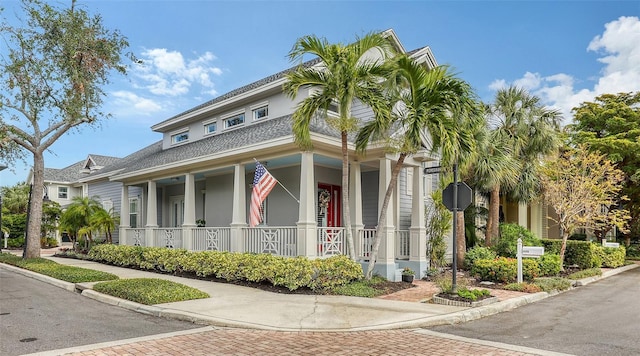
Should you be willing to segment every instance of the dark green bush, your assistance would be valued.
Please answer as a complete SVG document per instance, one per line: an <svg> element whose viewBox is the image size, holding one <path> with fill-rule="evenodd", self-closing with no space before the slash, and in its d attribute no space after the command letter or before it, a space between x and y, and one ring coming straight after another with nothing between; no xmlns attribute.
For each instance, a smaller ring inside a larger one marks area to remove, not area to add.
<svg viewBox="0 0 640 356"><path fill-rule="evenodd" d="M640 245L636 244L632 244L626 248L626 252L627 258L632 259L640 259Z"/></svg>
<svg viewBox="0 0 640 356"><path fill-rule="evenodd" d="M560 273L561 265L560 256L555 254L549 254L545 253L537 259L539 265L540 271L540 276L556 276Z"/></svg>
<svg viewBox="0 0 640 356"><path fill-rule="evenodd" d="M498 256L515 258L517 254L517 243L518 237L522 239L523 246L542 246L541 240L528 230L525 228L517 224L500 224L500 235L498 241L491 247L497 254Z"/></svg>
<svg viewBox="0 0 640 356"><path fill-rule="evenodd" d="M476 260L481 259L495 259L497 256L495 252L489 248L477 246L467 251L464 258L464 265L465 269L470 270Z"/></svg>
<svg viewBox="0 0 640 356"><path fill-rule="evenodd" d="M577 265L579 268L584 269L595 267L600 267L601 263L601 259L596 253L597 245L587 241L581 241L567 240L564 263L565 266ZM545 249L545 253L554 254L560 254L561 244L562 246L562 240L558 239L543 239L542 242Z"/></svg>
<svg viewBox="0 0 640 356"><path fill-rule="evenodd" d="M238 253L211 251L189 252L191 251L160 248L109 245L99 245L92 248L89 255L94 260L113 264L166 272L181 271L203 277L210 277L233 281L267 282L293 290L304 287L319 290L329 289L362 278L363 274L361 265L345 256L336 256L325 259L310 260L304 257L289 258L264 254Z"/></svg>
<svg viewBox="0 0 640 356"><path fill-rule="evenodd" d="M22 248L24 245L25 239L22 237L18 237L16 238L8 238L7 241L7 247L10 248L14 249L17 248ZM2 240L2 244L4 244L4 237Z"/></svg>
<svg viewBox="0 0 640 356"><path fill-rule="evenodd" d="M471 271L472 275L481 278L482 280L506 283L516 282L517 278L517 260L512 258L501 257L491 260L477 260L473 266ZM532 280L540 275L540 269L537 261L533 259L523 259L523 280Z"/></svg>
<svg viewBox="0 0 640 356"><path fill-rule="evenodd" d="M600 267L609 268L616 268L625 265L626 250L624 246L621 246L617 248L613 247L609 247L597 246L595 252L598 256L602 262Z"/></svg>

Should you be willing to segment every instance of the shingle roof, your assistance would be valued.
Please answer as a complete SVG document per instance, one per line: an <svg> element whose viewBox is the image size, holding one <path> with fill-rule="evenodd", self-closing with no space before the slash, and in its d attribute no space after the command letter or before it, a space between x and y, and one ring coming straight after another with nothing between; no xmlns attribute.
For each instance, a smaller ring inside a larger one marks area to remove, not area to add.
<svg viewBox="0 0 640 356"><path fill-rule="evenodd" d="M282 71L259 80L226 93L206 102L192 108L154 125L155 126L161 125L189 113L214 104L231 98L275 81L283 77L297 68L299 66L295 66ZM303 63L302 66L309 67L314 65L320 62L320 58L316 58Z"/></svg>
<svg viewBox="0 0 640 356"><path fill-rule="evenodd" d="M245 146L249 143L258 143L292 135L292 129L291 115L267 120L263 122L202 139L186 144L162 150L162 141L153 144L131 155L126 157L116 164L105 169L111 171L122 169L118 174L131 172L177 162L183 160L207 156ZM313 120L310 127L313 132L335 137L341 136L337 131L327 126L324 120Z"/></svg>
<svg viewBox="0 0 640 356"><path fill-rule="evenodd" d="M44 168L44 177L45 181L74 183L80 179L89 176L89 173L83 172L84 166L86 159L60 169L54 168ZM105 167L113 164L121 160L121 158L101 155L90 154L87 156L92 158L96 165ZM101 170L92 171L91 174L95 174Z"/></svg>

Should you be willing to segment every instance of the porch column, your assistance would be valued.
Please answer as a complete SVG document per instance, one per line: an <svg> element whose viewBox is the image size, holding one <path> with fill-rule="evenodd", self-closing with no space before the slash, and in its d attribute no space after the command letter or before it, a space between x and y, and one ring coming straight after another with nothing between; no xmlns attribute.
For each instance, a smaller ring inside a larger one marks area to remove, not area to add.
<svg viewBox="0 0 640 356"><path fill-rule="evenodd" d="M527 211L528 205L525 203L519 203L518 206L518 224L524 228L528 228L527 217Z"/></svg>
<svg viewBox="0 0 640 356"><path fill-rule="evenodd" d="M126 245L130 242L127 240L127 229L130 228L130 221L129 219L130 211L128 195L128 186L124 183L121 188L121 199L120 214L119 237L119 245Z"/></svg>
<svg viewBox="0 0 640 356"><path fill-rule="evenodd" d="M531 208L531 230L534 235L539 238L543 238L542 228L543 224L542 217L542 208L540 202L535 202L537 203L532 203Z"/></svg>
<svg viewBox="0 0 640 356"><path fill-rule="evenodd" d="M195 221L195 179L193 173L186 173L185 177L184 194L185 192L184 211L184 216L182 228L182 247L188 250L192 250L194 245L193 240L193 229L196 226Z"/></svg>
<svg viewBox="0 0 640 356"><path fill-rule="evenodd" d="M378 228L382 235L377 259L375 271L384 277L390 280L395 280L395 238L394 215L394 202L396 195L393 194L386 212L386 224ZM391 178L392 169L390 160L386 158L380 159L379 178L378 205L378 217L380 214L381 210L388 185Z"/></svg>
<svg viewBox="0 0 640 356"><path fill-rule="evenodd" d="M362 198L361 175L361 167L360 162L352 162L349 169L350 173L349 191L350 195L349 199L351 204L351 208L352 234L354 241L356 256L358 258L363 255L362 246L363 242L359 233L364 228L362 212Z"/></svg>
<svg viewBox="0 0 640 356"><path fill-rule="evenodd" d="M238 252L244 252L244 239L243 228L247 227L246 210L246 193L245 170L245 164L234 164L234 185L233 192L232 215L231 229L230 233L231 241L231 251Z"/></svg>
<svg viewBox="0 0 640 356"><path fill-rule="evenodd" d="M145 228L146 228L145 235L145 246L155 246L155 230L158 226L157 211L157 195L156 182L150 179L147 184L147 216Z"/></svg>
<svg viewBox="0 0 640 356"><path fill-rule="evenodd" d="M412 184L412 207L410 233L410 261L413 269L416 273L416 278L422 278L424 272L428 266L426 255L426 232L424 194L424 187L422 183L423 174L422 167L419 166L408 169L413 169L413 181L406 184Z"/></svg>
<svg viewBox="0 0 640 356"><path fill-rule="evenodd" d="M316 188L315 184L314 165L314 158L312 152L301 152L300 177L300 191L299 216L296 224L297 228L297 251L299 256L317 257L317 227L315 203Z"/></svg>

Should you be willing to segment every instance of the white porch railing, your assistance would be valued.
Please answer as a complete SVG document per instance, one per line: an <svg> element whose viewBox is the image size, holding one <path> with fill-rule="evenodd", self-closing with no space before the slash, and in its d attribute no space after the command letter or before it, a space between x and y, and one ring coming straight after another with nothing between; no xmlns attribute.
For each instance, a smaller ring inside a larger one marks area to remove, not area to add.
<svg viewBox="0 0 640 356"><path fill-rule="evenodd" d="M148 246L145 239L145 229L143 228L128 228L130 229L126 229L126 232L125 237L128 245L137 246Z"/></svg>
<svg viewBox="0 0 640 356"><path fill-rule="evenodd" d="M339 255L344 254L348 254L348 248L345 236L345 229L341 227L322 227L317 229L317 256L321 257Z"/></svg>
<svg viewBox="0 0 640 356"><path fill-rule="evenodd" d="M361 253L357 257L363 260L368 260L371 253L374 240L376 233L376 229L363 229L358 231L358 240L357 244L359 245ZM395 237L395 259L409 259L410 253L410 232L407 230L396 230L394 235Z"/></svg>
<svg viewBox="0 0 640 356"><path fill-rule="evenodd" d="M205 251L209 250L220 251L231 251L230 233L232 229L228 228L208 227L199 227L193 229L193 242L191 245L195 251Z"/></svg>
<svg viewBox="0 0 640 356"><path fill-rule="evenodd" d="M297 227L255 227L253 228L244 228L245 248L245 252L256 253L267 253L281 256L292 257L297 256Z"/></svg>
<svg viewBox="0 0 640 356"><path fill-rule="evenodd" d="M176 248L182 248L182 228L153 228L153 234L154 242L153 246L159 247Z"/></svg>

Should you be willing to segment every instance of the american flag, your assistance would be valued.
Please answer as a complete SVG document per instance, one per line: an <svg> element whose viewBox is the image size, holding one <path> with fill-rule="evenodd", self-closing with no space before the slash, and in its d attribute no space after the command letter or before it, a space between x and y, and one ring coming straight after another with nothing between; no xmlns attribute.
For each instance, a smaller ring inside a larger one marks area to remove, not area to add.
<svg viewBox="0 0 640 356"><path fill-rule="evenodd" d="M250 221L249 223L250 227L254 227L262 221L262 203L266 198L278 181L272 176L260 162L257 162L253 184L252 196L250 210Z"/></svg>

